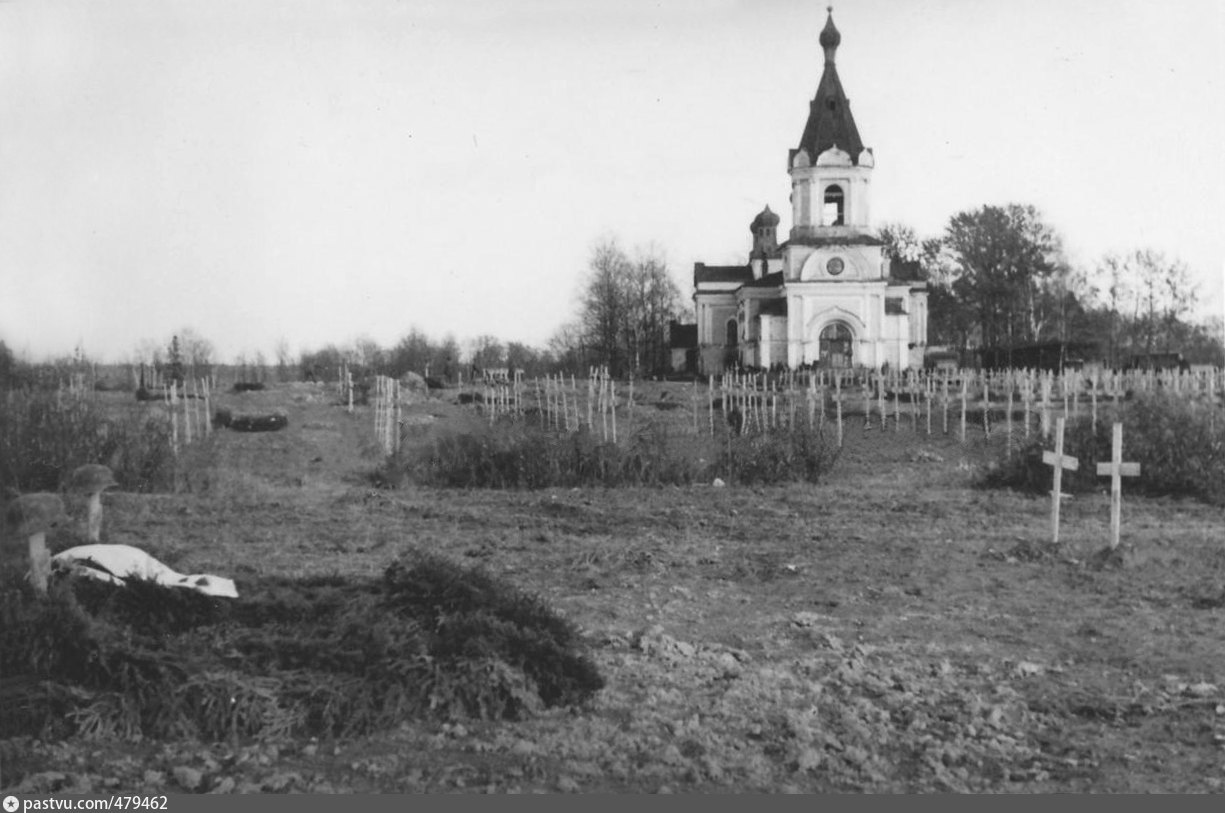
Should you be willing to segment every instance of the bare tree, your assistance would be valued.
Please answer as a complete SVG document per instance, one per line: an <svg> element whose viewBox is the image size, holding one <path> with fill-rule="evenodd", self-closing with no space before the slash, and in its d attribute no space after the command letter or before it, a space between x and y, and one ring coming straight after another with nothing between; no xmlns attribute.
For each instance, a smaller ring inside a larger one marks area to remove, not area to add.
<svg viewBox="0 0 1225 813"><path fill-rule="evenodd" d="M286 338L282 336L277 339L274 345L274 352L277 360L278 376L279 381L284 382L288 380L289 376L289 368L291 356L290 351L289 344Z"/></svg>
<svg viewBox="0 0 1225 813"><path fill-rule="evenodd" d="M1171 347L1189 339L1192 329L1186 320L1197 300L1196 286L1192 283L1187 265L1179 259L1167 259L1163 253L1150 249L1139 249L1123 255L1109 253L1099 261L1096 271L1096 300L1106 312L1111 363L1119 364L1125 352L1150 354L1160 347Z"/></svg>
<svg viewBox="0 0 1225 813"><path fill-rule="evenodd" d="M621 376L625 366L625 348L622 339L630 318L628 283L632 269L631 262L614 238L610 238L594 246L589 266L589 271L582 299L580 319L587 342L595 357L595 364L607 365L614 376Z"/></svg>
<svg viewBox="0 0 1225 813"><path fill-rule="evenodd" d="M581 333L580 347L589 349L592 363L607 365L615 376L659 369L667 363L664 339L666 327L681 309L680 291L669 272L662 250L656 245L638 248L632 260L612 237L594 246L580 305L578 323ZM574 351L572 338L563 331L557 336L572 343L555 354L561 359Z"/></svg>
<svg viewBox="0 0 1225 813"><path fill-rule="evenodd" d="M184 327L177 333L181 358L187 377L193 378L210 373L215 351L213 343L191 327Z"/></svg>
<svg viewBox="0 0 1225 813"><path fill-rule="evenodd" d="M491 369L506 367L506 356L505 349L497 337L490 335L482 335L473 340L471 345L470 360L472 366L481 369Z"/></svg>

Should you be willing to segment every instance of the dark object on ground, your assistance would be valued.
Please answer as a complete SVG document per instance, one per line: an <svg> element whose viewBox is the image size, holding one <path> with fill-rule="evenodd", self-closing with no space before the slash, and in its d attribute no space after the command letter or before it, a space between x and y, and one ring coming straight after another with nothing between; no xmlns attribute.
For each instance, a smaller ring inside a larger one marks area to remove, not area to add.
<svg viewBox="0 0 1225 813"><path fill-rule="evenodd" d="M391 729L411 719L522 719L548 706L581 704L603 687L603 679L585 654L576 628L535 597L489 575L423 552L404 562L394 562L378 580L323 577L245 581L241 599L220 599L134 579L123 588L90 578L66 576L52 580L48 598L40 601L12 574L0 586L0 727L6 736L57 738L71 735L205 739L353 736Z"/></svg>
<svg viewBox="0 0 1225 813"><path fill-rule="evenodd" d="M233 416L227 427L232 430L243 432L261 432L278 431L288 426L288 417L282 414L271 414L269 415L243 415Z"/></svg>
<svg viewBox="0 0 1225 813"><path fill-rule="evenodd" d="M266 385L262 382L236 382L233 386L233 392L237 393L257 391L263 391Z"/></svg>
<svg viewBox="0 0 1225 813"><path fill-rule="evenodd" d="M215 413L213 419L213 426L219 428L228 428L235 431L250 432L258 432L277 431L288 426L288 417L282 414L276 413L268 415L234 415L229 409L219 408Z"/></svg>
<svg viewBox="0 0 1225 813"><path fill-rule="evenodd" d="M470 393L466 392L461 392L458 396L458 403L462 405L476 403L484 403L484 397L482 393L478 392L474 392Z"/></svg>
<svg viewBox="0 0 1225 813"><path fill-rule="evenodd" d="M166 400L167 394L165 389L150 389L143 387L136 389L135 396L137 401L162 401Z"/></svg>
<svg viewBox="0 0 1225 813"><path fill-rule="evenodd" d="M427 377L425 380L428 389L433 390L446 388L444 382L435 377Z"/></svg>

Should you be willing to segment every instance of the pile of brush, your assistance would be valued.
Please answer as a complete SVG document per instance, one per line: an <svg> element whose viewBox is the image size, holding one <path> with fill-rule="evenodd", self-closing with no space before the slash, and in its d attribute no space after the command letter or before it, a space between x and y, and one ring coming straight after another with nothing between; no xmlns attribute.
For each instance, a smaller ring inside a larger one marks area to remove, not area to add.
<svg viewBox="0 0 1225 813"><path fill-rule="evenodd" d="M424 553L390 565L380 579L361 581L331 577L244 582L241 599L222 599L133 579L125 588L82 577L62 577L52 582L48 596L39 600L15 575L6 576L0 603L0 731L46 738L79 735L168 738L193 737L210 741L244 738L275 739L292 736L352 736L390 728L410 719L518 719L549 706L582 704L604 685L594 665L582 652L576 629L539 600L485 574Z"/></svg>

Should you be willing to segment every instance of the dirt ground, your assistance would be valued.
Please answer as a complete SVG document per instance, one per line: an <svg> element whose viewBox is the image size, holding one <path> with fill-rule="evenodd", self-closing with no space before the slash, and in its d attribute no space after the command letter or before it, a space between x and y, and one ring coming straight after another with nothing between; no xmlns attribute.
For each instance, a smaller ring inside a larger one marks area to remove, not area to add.
<svg viewBox="0 0 1225 813"><path fill-rule="evenodd" d="M255 574L379 574L399 552L420 547L483 567L544 598L582 629L607 686L588 707L553 711L524 722L421 723L354 741L238 743L0 742L0 790L21 793L300 792L1220 792L1225 778L1225 511L1191 501L1124 497L1124 556L1108 562L1095 555L1108 543L1109 505L1105 492L1065 502L1059 551L1048 551L1049 499L972 487L1003 442L973 426L966 441L910 426L864 429L861 416L848 419L842 457L822 484L760 488L559 489L515 492L375 488L369 475L379 463L368 406L347 413L322 386L302 384L221 398L236 413L284 409L290 428L269 435L217 431L210 464L188 474L180 494L107 493L103 539L141 546L179 571L249 578ZM451 392L412 407L409 443L427 443L435 432L481 420ZM683 385L639 386L638 420L645 420L662 391L687 399ZM51 538L53 550L78 541Z"/></svg>

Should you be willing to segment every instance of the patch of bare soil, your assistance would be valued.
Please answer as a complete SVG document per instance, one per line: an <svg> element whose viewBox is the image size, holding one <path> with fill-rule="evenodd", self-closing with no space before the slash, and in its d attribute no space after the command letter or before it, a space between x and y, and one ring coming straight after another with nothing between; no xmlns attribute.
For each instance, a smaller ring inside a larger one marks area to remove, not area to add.
<svg viewBox="0 0 1225 813"><path fill-rule="evenodd" d="M274 434L216 433L213 458L178 495L109 494L104 534L112 541L140 545L182 572L216 572L242 581L257 574L378 574L396 554L418 547L474 564L541 596L580 626L608 686L586 707L551 711L526 721L421 723L358 740L221 744L4 741L0 748L0 790L22 794L88 792L516 792L523 791L1212 792L1225 781L1225 517L1219 508L1179 500L1124 497L1124 548L1105 556L1110 510L1106 494L1078 496L1064 504L1060 546L1051 546L1047 500L973 487L1003 441L972 426L966 442L909 422L864 430L862 416L847 421L844 453L826 481L814 486L469 492L372 486L369 475L379 463L369 408L348 412L324 395L280 388L225 399L287 412L290 427ZM483 418L449 394L412 407L414 443ZM692 427L690 387L663 385L635 393L637 416L655 412ZM683 406L649 411L646 405L671 399Z"/></svg>

